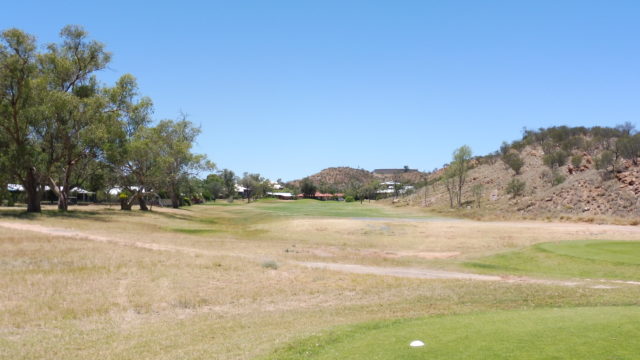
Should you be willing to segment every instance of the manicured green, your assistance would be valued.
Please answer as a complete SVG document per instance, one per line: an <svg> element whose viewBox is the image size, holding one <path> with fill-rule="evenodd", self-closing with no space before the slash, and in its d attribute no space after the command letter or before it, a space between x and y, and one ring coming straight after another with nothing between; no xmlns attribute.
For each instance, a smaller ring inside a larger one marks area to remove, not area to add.
<svg viewBox="0 0 640 360"><path fill-rule="evenodd" d="M280 349L265 359L291 360L296 359L326 360L333 359L367 360L468 359L591 359L637 359L640 350L640 307L619 307L541 309L522 311L505 311L477 314L455 315L357 325L341 328L330 333L305 339ZM409 343L414 340L421 340L427 345L419 348L410 348Z"/></svg>
<svg viewBox="0 0 640 360"><path fill-rule="evenodd" d="M538 245L539 248L556 254L591 260L612 262L624 264L640 265L640 242L622 241L566 241L568 242L545 243Z"/></svg>
<svg viewBox="0 0 640 360"><path fill-rule="evenodd" d="M466 263L465 265L477 271L494 273L515 274L546 275L556 277L568 277L634 280L640 281L640 242L622 241L593 241L570 241L538 244L522 250L505 252Z"/></svg>

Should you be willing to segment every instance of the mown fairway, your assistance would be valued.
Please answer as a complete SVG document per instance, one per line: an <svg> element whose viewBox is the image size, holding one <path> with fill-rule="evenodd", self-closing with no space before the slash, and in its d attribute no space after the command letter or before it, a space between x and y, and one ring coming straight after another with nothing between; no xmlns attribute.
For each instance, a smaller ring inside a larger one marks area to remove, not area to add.
<svg viewBox="0 0 640 360"><path fill-rule="evenodd" d="M438 316L417 320L391 321L353 326L339 329L324 336L311 337L282 350L272 356L273 359L331 359L342 358L358 360L407 359L590 359L634 359L640 351L640 342L634 341L640 334L640 310L636 307L608 307L588 308L539 309L524 311L503 311L466 315ZM424 339L425 347L412 348L407 345L414 339Z"/></svg>
<svg viewBox="0 0 640 360"><path fill-rule="evenodd" d="M640 241L629 241L625 242L613 241L571 241L552 243L542 243L522 250L506 252L478 260L467 264L470 268L475 268L480 271L516 274L527 274L544 275L558 277L570 277L640 281Z"/></svg>
<svg viewBox="0 0 640 360"><path fill-rule="evenodd" d="M369 204L305 201L262 201L257 203L209 204L180 209L155 209L148 213L134 211L129 213L106 207L75 208L65 216L48 209L43 215L27 216L10 209L0 209L0 359L205 359L304 358L310 343L318 340L317 358L358 358L373 342L381 344L375 352L390 358L421 358L417 351L433 351L443 358L459 358L452 349L475 344L492 354L503 353L505 345L509 351L532 351L534 344L556 351L552 340L529 344L527 338L547 334L553 339L585 339L570 346L583 349L575 354L599 354L616 345L618 359L630 358L625 351L637 351L606 338L637 337L637 311L640 300L640 285L597 280L638 280L637 248L631 240L640 239L640 228L604 225L521 222L477 222L435 218L418 210L398 209ZM526 275L539 281L486 281L418 278L364 274L305 267L308 262L364 265L378 269L423 269ZM553 270L543 261L523 266L522 254L531 259L531 251L553 256ZM424 337L426 348L409 349L408 341ZM570 287L557 280L569 281L589 277ZM594 328L604 337L590 342ZM581 262L580 271L563 271L576 268L575 261ZM483 331L491 322L498 327ZM463 337L458 328L470 331ZM626 325L616 328L610 322Z"/></svg>

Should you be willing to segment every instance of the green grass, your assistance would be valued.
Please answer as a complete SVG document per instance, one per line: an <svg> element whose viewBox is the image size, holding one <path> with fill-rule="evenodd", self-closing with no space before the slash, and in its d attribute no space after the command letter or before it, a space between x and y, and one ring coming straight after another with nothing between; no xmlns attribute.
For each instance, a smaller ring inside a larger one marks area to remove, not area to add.
<svg viewBox="0 0 640 360"><path fill-rule="evenodd" d="M538 244L522 250L506 252L483 258L464 264L481 272L539 275L545 275L559 277L600 278L607 279L640 280L640 242L610 241L572 241Z"/></svg>
<svg viewBox="0 0 640 360"><path fill-rule="evenodd" d="M205 229L185 228L172 228L169 230L181 233L189 234L204 235L217 233L221 233L222 231L223 230L211 229Z"/></svg>
<svg viewBox="0 0 640 360"><path fill-rule="evenodd" d="M365 203L361 204L357 202L350 203L334 201L322 201L307 199L292 201L260 201L253 204L255 208L277 215L286 216L306 216L329 217L355 217L378 218L399 218L403 217L422 218L427 218L423 214L415 213L407 213L398 211L392 208L378 206Z"/></svg>
<svg viewBox="0 0 640 360"><path fill-rule="evenodd" d="M280 360L307 359L319 360L328 359L376 360L381 359L581 359L636 359L640 350L640 341L635 341L640 335L640 307L597 307L586 308L539 309L524 311L505 311L476 314L431 317L414 320L403 320L356 325L342 328L324 335L308 338L282 348L267 358ZM424 341L426 346L419 348L409 348L409 343L416 339Z"/></svg>
<svg viewBox="0 0 640 360"><path fill-rule="evenodd" d="M640 242L618 241L574 241L572 242L544 243L539 245L539 248L553 253L583 259L587 259L599 261L604 261L625 264L640 265Z"/></svg>

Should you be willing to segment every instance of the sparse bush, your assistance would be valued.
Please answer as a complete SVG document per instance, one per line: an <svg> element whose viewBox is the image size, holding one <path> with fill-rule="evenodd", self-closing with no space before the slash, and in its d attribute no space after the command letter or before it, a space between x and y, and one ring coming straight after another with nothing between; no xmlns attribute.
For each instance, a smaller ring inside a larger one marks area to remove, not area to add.
<svg viewBox="0 0 640 360"><path fill-rule="evenodd" d="M551 183L553 187L562 183L566 180L566 177L558 172L556 170L553 174L552 182Z"/></svg>
<svg viewBox="0 0 640 360"><path fill-rule="evenodd" d="M190 199L186 197L184 197L183 200L183 204L186 206L191 206L192 204Z"/></svg>
<svg viewBox="0 0 640 360"><path fill-rule="evenodd" d="M565 166L568 155L567 151L561 150L557 150L544 155L543 162L550 168Z"/></svg>
<svg viewBox="0 0 640 360"><path fill-rule="evenodd" d="M346 196L345 198L345 202L354 202L355 200L353 196Z"/></svg>
<svg viewBox="0 0 640 360"><path fill-rule="evenodd" d="M511 144L511 148L516 150L519 152L520 152L525 148L526 144L524 141L515 141Z"/></svg>
<svg viewBox="0 0 640 360"><path fill-rule="evenodd" d="M501 156L503 156L503 157L508 154L510 150L510 146L507 142L503 141L500 147L500 149L499 151Z"/></svg>
<svg viewBox="0 0 640 360"><path fill-rule="evenodd" d="M519 175L521 170L524 165L524 162L518 154L514 152L510 152L502 156L503 163L504 161L511 169L515 171L516 175Z"/></svg>
<svg viewBox="0 0 640 360"><path fill-rule="evenodd" d="M475 202L476 207L479 208L481 207L481 202L484 190L484 188L483 184L477 183L479 184L474 184L471 189L474 196Z"/></svg>
<svg viewBox="0 0 640 360"><path fill-rule="evenodd" d="M607 150L604 150L596 159L595 163L598 170L607 170L608 167L613 165L614 161L614 155L611 151Z"/></svg>
<svg viewBox="0 0 640 360"><path fill-rule="evenodd" d="M574 168L579 168L581 165L583 160L583 156L578 154L579 155L576 155L572 156L571 160L571 164L572 164Z"/></svg>
<svg viewBox="0 0 640 360"><path fill-rule="evenodd" d="M272 260L266 260L260 265L264 268L268 269L277 270L279 266L278 265L276 261Z"/></svg>
<svg viewBox="0 0 640 360"><path fill-rule="evenodd" d="M508 184L506 190L507 194L511 195L513 198L524 195L523 194L526 186L526 183L520 179L514 178Z"/></svg>

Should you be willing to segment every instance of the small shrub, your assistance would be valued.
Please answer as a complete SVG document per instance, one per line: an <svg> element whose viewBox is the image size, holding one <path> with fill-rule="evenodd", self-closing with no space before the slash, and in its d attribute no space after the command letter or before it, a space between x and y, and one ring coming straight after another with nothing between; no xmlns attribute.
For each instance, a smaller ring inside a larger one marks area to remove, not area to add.
<svg viewBox="0 0 640 360"><path fill-rule="evenodd" d="M553 175L552 181L551 183L553 187L562 183L566 180L565 176L557 172L556 171Z"/></svg>
<svg viewBox="0 0 640 360"><path fill-rule="evenodd" d="M354 202L355 200L353 196L346 196L345 198L345 202Z"/></svg>
<svg viewBox="0 0 640 360"><path fill-rule="evenodd" d="M272 260L269 260L265 261L260 265L264 268L269 269L276 270L278 269L278 265L276 261Z"/></svg>
<svg viewBox="0 0 640 360"><path fill-rule="evenodd" d="M524 195L524 189L525 191L526 183L525 182L516 178L513 178L508 184L506 190L507 194L511 195L513 198Z"/></svg>
<svg viewBox="0 0 640 360"><path fill-rule="evenodd" d="M503 162L508 165L511 169L515 171L516 175L520 174L520 172L523 166L524 166L524 162L518 154L514 152L510 152L508 153L502 157Z"/></svg>
<svg viewBox="0 0 640 360"><path fill-rule="evenodd" d="M471 189L474 196L475 202L476 207L479 208L481 207L481 202L484 190L484 188L483 184L474 184Z"/></svg>
<svg viewBox="0 0 640 360"><path fill-rule="evenodd" d="M614 163L614 155L611 151L607 150L601 153L596 159L595 163L598 170L605 170Z"/></svg>
<svg viewBox="0 0 640 360"><path fill-rule="evenodd" d="M184 197L183 200L183 204L186 206L191 206L192 204L190 199L186 197Z"/></svg>
<svg viewBox="0 0 640 360"><path fill-rule="evenodd" d="M583 160L583 156L581 155L573 155L571 159L571 164L572 164L574 168L580 168L581 165Z"/></svg>
<svg viewBox="0 0 640 360"><path fill-rule="evenodd" d="M558 150L549 153L544 156L543 159L544 164L551 168L564 166L566 164L566 160L568 156L567 152L563 150Z"/></svg>

